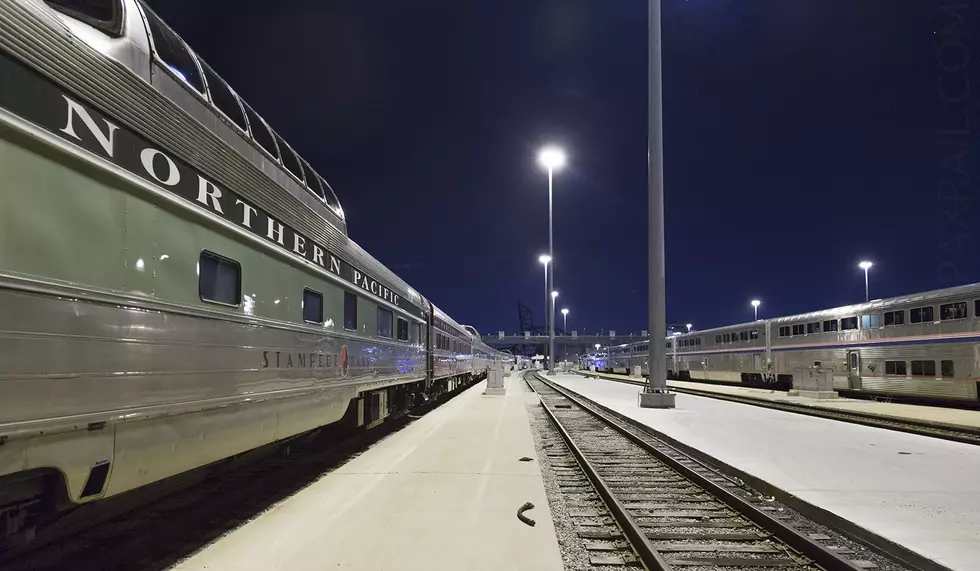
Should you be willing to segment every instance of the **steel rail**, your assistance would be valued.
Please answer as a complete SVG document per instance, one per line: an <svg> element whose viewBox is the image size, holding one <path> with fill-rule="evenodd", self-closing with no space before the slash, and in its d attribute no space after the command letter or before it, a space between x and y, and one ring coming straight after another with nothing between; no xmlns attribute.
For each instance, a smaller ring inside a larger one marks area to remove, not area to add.
<svg viewBox="0 0 980 571"><path fill-rule="evenodd" d="M671 567L659 552L655 549L638 524L622 503L616 498L614 493L574 441L570 435L548 406L543 406L554 427L576 459L583 471L594 486L636 551L639 558L650 571L670 571ZM535 377L541 378L534 372Z"/></svg>
<svg viewBox="0 0 980 571"><path fill-rule="evenodd" d="M776 519L694 470L676 460L639 437L618 421L596 410L563 388L551 382L535 372L535 378L610 427L644 450L724 503L789 546L811 559L817 565L829 571L859 571L863 569ZM571 438L563 428L558 429L578 458L582 452L571 442ZM699 460L690 456L684 452L664 443L667 447L701 465ZM557 428L561 424L546 405L545 408ZM636 525L632 517L626 514L631 525ZM646 539L642 532L637 528L638 533ZM605 487L606 494L612 492ZM595 478L602 479L596 473Z"/></svg>

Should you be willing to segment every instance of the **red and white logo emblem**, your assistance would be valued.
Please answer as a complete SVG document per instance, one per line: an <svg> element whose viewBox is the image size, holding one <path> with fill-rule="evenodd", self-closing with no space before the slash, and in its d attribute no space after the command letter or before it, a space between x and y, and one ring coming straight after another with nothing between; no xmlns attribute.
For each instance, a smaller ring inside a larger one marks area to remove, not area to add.
<svg viewBox="0 0 980 571"><path fill-rule="evenodd" d="M341 347L340 356L340 372L341 376L346 377L348 372L348 351L346 345Z"/></svg>

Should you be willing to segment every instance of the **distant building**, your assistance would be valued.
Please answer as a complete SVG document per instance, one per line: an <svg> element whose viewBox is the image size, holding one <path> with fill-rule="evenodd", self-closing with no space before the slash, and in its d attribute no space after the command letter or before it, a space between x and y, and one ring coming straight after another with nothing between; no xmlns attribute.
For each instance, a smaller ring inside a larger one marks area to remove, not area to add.
<svg viewBox="0 0 980 571"><path fill-rule="evenodd" d="M687 331L686 323L668 323L666 327L666 333L668 336L681 333L686 333Z"/></svg>

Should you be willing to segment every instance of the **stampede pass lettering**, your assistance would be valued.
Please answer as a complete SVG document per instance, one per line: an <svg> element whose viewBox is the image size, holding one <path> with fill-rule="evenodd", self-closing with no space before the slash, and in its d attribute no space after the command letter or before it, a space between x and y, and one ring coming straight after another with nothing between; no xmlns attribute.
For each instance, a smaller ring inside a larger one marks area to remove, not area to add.
<svg viewBox="0 0 980 571"><path fill-rule="evenodd" d="M119 125L97 110L82 103L33 71L0 52L0 85L16 85L18 89L0 89L0 106L62 138L86 150L110 160L120 167L186 200L204 211L228 221L290 253L307 261L380 299L419 317L423 317L423 311L381 282L360 270L314 241L282 223L229 189L223 188L179 159L172 157L133 132Z"/></svg>
<svg viewBox="0 0 980 571"><path fill-rule="evenodd" d="M315 352L262 351L262 368L275 368L279 369L286 368L336 369L340 376L347 376L351 364L347 348L344 344L338 354ZM358 368L368 367L368 359L364 356L353 359L357 362L352 364Z"/></svg>

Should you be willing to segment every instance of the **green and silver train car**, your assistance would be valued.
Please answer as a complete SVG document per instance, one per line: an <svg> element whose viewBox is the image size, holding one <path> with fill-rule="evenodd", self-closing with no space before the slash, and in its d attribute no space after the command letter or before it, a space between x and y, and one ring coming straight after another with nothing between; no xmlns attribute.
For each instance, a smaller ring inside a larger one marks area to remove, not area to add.
<svg viewBox="0 0 980 571"><path fill-rule="evenodd" d="M0 539L29 536L37 524L63 509L114 495L342 420L369 428L422 394L474 380L486 372L472 367L475 348L493 358L493 352L476 339L449 370L433 364L434 318L463 329L347 237L343 210L329 185L157 16L138 0L6 0L0 6L0 348Z"/></svg>

